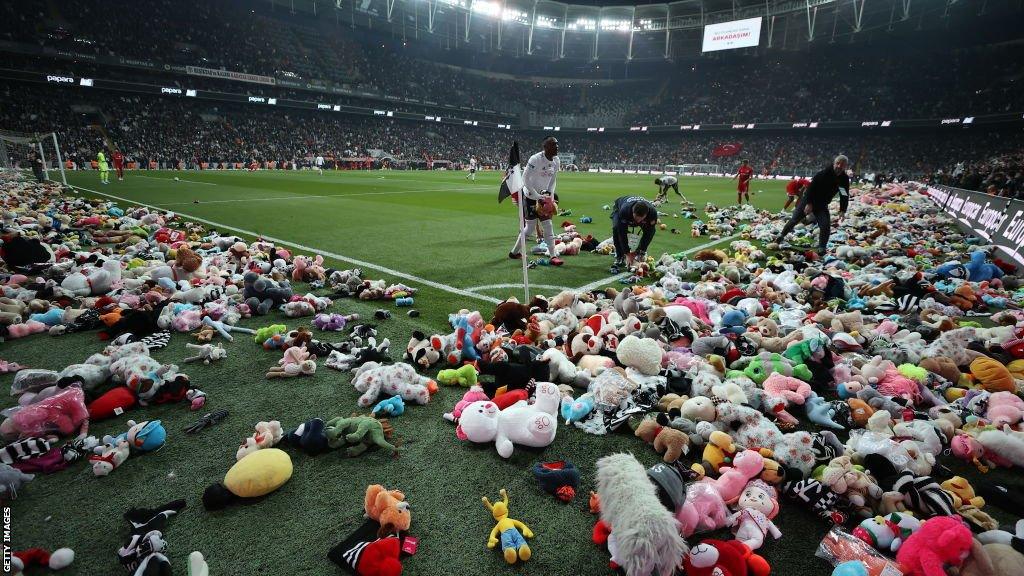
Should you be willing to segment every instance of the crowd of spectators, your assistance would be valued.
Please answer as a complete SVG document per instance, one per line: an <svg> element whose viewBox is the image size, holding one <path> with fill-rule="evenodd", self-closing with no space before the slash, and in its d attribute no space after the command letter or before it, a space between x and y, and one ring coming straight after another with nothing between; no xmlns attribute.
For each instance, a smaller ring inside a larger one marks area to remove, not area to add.
<svg viewBox="0 0 1024 576"><path fill-rule="evenodd" d="M721 52L694 61L666 63L657 77L598 87L593 81L517 80L466 71L476 63L468 56L462 68L431 61L413 40L400 42L362 30L341 29L328 18L312 19L272 9L270 4L223 0L183 3L178 0L82 0L69 4L27 0L0 6L0 39L88 53L144 59L157 63L193 65L315 82L322 81L400 97L411 96L431 102L491 110L514 115L527 113L537 125L587 126L658 125L685 123L784 122L952 117L1024 111L1024 91L1018 90L1020 47L1011 43L997 47L958 49L908 44L898 52L877 47L822 46L799 52L767 51L758 56ZM261 90L251 84L238 89Z"/></svg>
<svg viewBox="0 0 1024 576"><path fill-rule="evenodd" d="M130 158L147 166L151 160L168 166L181 162L232 162L267 161L299 163L317 154L335 158L366 157L373 150L395 159L396 165L428 159L463 163L473 154L486 166L502 166L512 140L520 141L527 155L545 134L292 109L94 90L72 90L46 85L7 83L0 94L6 105L0 109L0 127L21 132L57 132L65 156L80 164L93 158L99 148L117 146ZM939 132L906 133L902 132L770 133L649 133L559 134L561 150L579 167L653 167L689 163L716 164L726 171L734 170L740 159L748 158L757 171L783 175L815 172L834 154L845 153L859 173L879 172L905 178L925 178L972 189L1011 194L1024 192L1020 174L1024 165L1024 133L949 127ZM738 155L715 157L715 149L725 144L738 144Z"/></svg>

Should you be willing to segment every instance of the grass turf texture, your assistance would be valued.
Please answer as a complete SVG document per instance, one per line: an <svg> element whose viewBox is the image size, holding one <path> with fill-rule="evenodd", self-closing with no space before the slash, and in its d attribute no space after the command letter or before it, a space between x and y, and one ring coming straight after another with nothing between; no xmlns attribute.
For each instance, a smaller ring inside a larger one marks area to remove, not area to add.
<svg viewBox="0 0 1024 576"><path fill-rule="evenodd" d="M402 447L399 459L374 451L353 460L332 452L314 458L291 450L295 473L288 483L269 497L214 513L204 512L199 498L207 485L219 481L234 462L235 448L259 420L279 419L287 430L313 416L330 417L355 413L357 395L347 375L322 367L313 378L266 380L264 373L279 357L242 336L227 345L229 358L214 365L182 365L195 384L210 395L207 407L195 414L181 404L134 409L121 418L94 424L89 432L98 436L123 432L126 419L162 419L169 433L164 449L132 458L106 478L95 478L88 466L77 464L59 474L36 477L13 503L13 548L70 546L76 550L76 563L61 573L88 576L122 574L115 554L128 528L121 516L129 506L153 506L179 497L189 504L165 532L175 573L184 574L188 552L202 550L216 575L341 573L325 554L361 523L364 488L373 482L404 490L413 508L413 534L422 541L418 553L404 561L406 575L509 573L556 575L609 573L606 554L589 540L595 518L586 511L587 493L594 488L594 462L603 454L630 450L646 465L654 465L658 456L627 430L600 438L563 425L553 445L541 451L517 447L513 457L504 462L490 445L469 445L456 440L453 427L440 417L461 397L465 389L444 387L428 406L412 406L393 422ZM68 173L74 185L370 262L459 288L518 282L521 266L505 257L516 230L512 207L495 205L498 175L483 172L473 184L457 173L358 172L318 175L314 172L201 173L169 172L129 173L125 182L99 186L96 173ZM654 195L653 176L560 174L559 193L581 231L602 239L609 234L608 214L600 208L622 194ZM371 317L375 308L391 308L394 318L378 323L398 356L413 329L445 332L447 314L463 307L491 313L492 303L405 281L422 289L415 298L422 317L413 320L389 304L340 299L331 310ZM779 574L829 574L830 568L812 555L828 526L788 500L776 522L785 536L761 549ZM52 338L39 336L4 343L3 358L37 368L60 369L104 348L93 332ZM530 543L535 555L528 563L512 568L484 544L494 522L479 496L496 497L503 486L511 493L511 516L528 524L537 535ZM536 461L571 459L584 475L576 500L567 506L537 489L529 469ZM566 258L566 267L531 269L531 282L555 286L578 287L606 277L611 258L587 254ZM735 182L723 179L683 178L682 191L700 207L706 202L733 203ZM687 250L708 240L689 237L689 221L669 217L666 222L684 231L683 236L659 232L650 250L654 254ZM777 210L784 201L783 182L754 181L755 205ZM231 413L222 423L189 436L180 430L204 412L224 408ZM177 333L167 348L153 352L158 361L181 364L189 337ZM309 319L288 320L278 314L242 321L245 326L309 324ZM981 478L971 470L944 457L943 461L976 483ZM1016 474L995 471L984 479L1013 484ZM501 298L523 291L509 287L479 292ZM594 217L593 225L577 224L581 215ZM396 278L367 269L366 277ZM328 259L328 264L341 268L351 265ZM13 376L0 376L8 387Z"/></svg>

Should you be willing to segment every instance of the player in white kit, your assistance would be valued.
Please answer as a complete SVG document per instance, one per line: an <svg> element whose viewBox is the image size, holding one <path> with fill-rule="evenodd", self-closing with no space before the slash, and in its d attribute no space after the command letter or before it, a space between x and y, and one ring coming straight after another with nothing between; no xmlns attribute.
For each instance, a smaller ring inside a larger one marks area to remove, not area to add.
<svg viewBox="0 0 1024 576"><path fill-rule="evenodd" d="M475 181L476 171L477 173L478 162L475 156L471 156L469 162L469 172L466 176L466 179L470 180Z"/></svg>
<svg viewBox="0 0 1024 576"><path fill-rule="evenodd" d="M523 188L518 201L526 203L520 207L521 225L521 232L508 258L517 259L521 258L527 232L535 229L538 221L540 221L552 266L561 266L564 262L556 256L551 219L556 210L557 195L555 193L556 177L560 164L557 154L559 145L554 137L548 137L543 144L543 151L534 154L529 160L523 175Z"/></svg>
<svg viewBox="0 0 1024 576"><path fill-rule="evenodd" d="M323 173L324 159L322 155L317 155L314 162L320 174L322 177Z"/></svg>

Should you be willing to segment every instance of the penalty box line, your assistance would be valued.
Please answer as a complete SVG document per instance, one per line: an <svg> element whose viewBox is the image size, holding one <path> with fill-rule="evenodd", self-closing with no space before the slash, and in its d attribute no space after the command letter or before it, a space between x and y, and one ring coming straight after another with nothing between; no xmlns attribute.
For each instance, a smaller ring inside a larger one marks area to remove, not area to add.
<svg viewBox="0 0 1024 576"><path fill-rule="evenodd" d="M265 235L252 231L216 222L199 217L179 212L174 212L180 216L220 229L257 238L263 238L278 244L358 266L362 268L375 270L397 278L406 280L454 294L495 304L500 303L501 300L474 292L438 282L361 260L307 246L297 243ZM85 191L131 204L146 207L154 210L166 212L167 210L163 208L91 189L73 185L72 188Z"/></svg>

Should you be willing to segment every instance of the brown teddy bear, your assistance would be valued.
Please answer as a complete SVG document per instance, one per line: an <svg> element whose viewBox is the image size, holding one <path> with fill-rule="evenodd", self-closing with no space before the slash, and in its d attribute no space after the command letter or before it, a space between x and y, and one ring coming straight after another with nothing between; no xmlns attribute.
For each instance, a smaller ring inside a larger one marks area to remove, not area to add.
<svg viewBox="0 0 1024 576"><path fill-rule="evenodd" d="M661 414L658 420L646 418L640 422L635 431L635 435L653 446L657 453L663 454L664 463L674 463L683 455L689 452L689 438L685 433L667 426L667 419Z"/></svg>
<svg viewBox="0 0 1024 576"><path fill-rule="evenodd" d="M674 418L680 415L682 406L689 397L672 393L668 393L661 397L658 404L658 410L668 414L670 418Z"/></svg>
<svg viewBox="0 0 1024 576"><path fill-rule="evenodd" d="M765 337L759 332L747 332L744 336L759 347L769 352L781 353L785 351L790 344L803 339L803 332L799 330L795 330L783 337Z"/></svg>
<svg viewBox="0 0 1024 576"><path fill-rule="evenodd" d="M719 249L704 249L697 252L692 258L693 260L702 261L708 261L712 260L717 262L722 263L728 260L728 257L727 253Z"/></svg>
<svg viewBox="0 0 1024 576"><path fill-rule="evenodd" d="M497 306L490 324L496 328L504 326L510 332L517 330L525 329L527 325L527 319L531 314L529 307L521 304L513 297Z"/></svg>
<svg viewBox="0 0 1024 576"><path fill-rule="evenodd" d="M949 358L944 356L935 356L923 358L919 364L920 367L943 378L954 385L960 382L961 373L955 362Z"/></svg>

